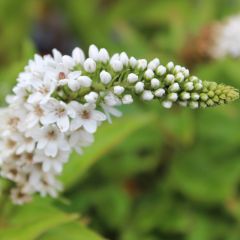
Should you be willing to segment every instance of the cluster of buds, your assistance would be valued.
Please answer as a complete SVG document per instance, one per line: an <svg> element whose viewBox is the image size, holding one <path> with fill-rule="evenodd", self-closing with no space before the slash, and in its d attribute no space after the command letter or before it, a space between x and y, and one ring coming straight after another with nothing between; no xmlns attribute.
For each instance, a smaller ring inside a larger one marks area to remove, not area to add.
<svg viewBox="0 0 240 240"><path fill-rule="evenodd" d="M35 54L34 60L30 60L24 71L18 77L16 85L13 89L13 95L7 97L8 106L0 112L2 124L0 129L1 139L0 172L1 176L14 182L14 186L11 190L12 200L17 204L22 204L31 200L33 194L38 193L42 196L50 195L54 198L63 187L56 177L62 172L64 164L68 161L70 153L74 150L81 154L83 148L92 144L94 140L93 135L104 120L111 122L111 115L118 117L122 115L116 107L123 104L130 104L137 98L147 101L159 100L164 108L170 108L175 104L186 107L195 108L202 108L214 106L230 102L238 98L238 91L229 86L203 81L194 76L190 76L189 71L185 68L170 62L165 65L160 65L160 60L156 58L149 62L145 59L137 59L129 56L124 52L110 56L106 48L99 49L94 45L90 45L87 59L84 53L79 47L74 49L71 56L63 55L55 49L51 55L40 56Z"/></svg>

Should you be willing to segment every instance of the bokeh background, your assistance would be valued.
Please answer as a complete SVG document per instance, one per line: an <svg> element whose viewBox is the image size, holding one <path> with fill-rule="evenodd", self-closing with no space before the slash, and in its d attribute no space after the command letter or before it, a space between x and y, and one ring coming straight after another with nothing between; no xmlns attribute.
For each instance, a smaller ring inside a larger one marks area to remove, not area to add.
<svg viewBox="0 0 240 240"><path fill-rule="evenodd" d="M65 192L56 200L36 197L33 202L22 207L13 206L7 196L8 184L1 179L0 214L0 240L7 240L99 240L103 239L120 240L240 240L240 108L238 102L213 109L191 110L176 107L170 110L163 109L158 103L144 103L139 101L132 105L120 108L125 113L123 118L114 120L112 125L104 124L96 135L96 143L81 156L74 154L67 165L61 178L65 186ZM111 52L122 51L140 58L148 58L159 57L164 64L171 60L191 68L191 72L203 79L230 84L240 89L240 60L227 58L212 60L187 50L191 47L198 49L203 45L193 39L205 28L215 21L220 21L229 16L240 13L240 0L87 0L50 1L12 0L0 0L0 100L3 107L5 95L10 92L18 74L35 52L42 54L50 53L53 48L57 48L64 53L70 53L74 46L79 46L86 51L91 43L107 48Z"/></svg>

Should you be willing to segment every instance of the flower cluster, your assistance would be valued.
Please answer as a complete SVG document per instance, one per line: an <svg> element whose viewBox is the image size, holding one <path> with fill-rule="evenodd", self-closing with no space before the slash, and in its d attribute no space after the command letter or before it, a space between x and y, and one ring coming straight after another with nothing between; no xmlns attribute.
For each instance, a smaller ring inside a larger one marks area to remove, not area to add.
<svg viewBox="0 0 240 240"><path fill-rule="evenodd" d="M93 135L104 120L111 121L111 115L118 117L122 115L115 107L124 104L130 104L138 97L144 101L159 100L164 108L170 108L175 104L192 108L208 107L227 103L238 98L238 93L233 87L203 81L194 76L189 76L189 71L185 68L170 62L164 66L160 64L160 60L156 58L149 62L145 59L138 59L130 57L124 52L110 56L106 48L99 49L94 45L90 45L87 59L80 48L75 48L71 56L63 55L58 50L53 50L52 55L35 55L34 59L30 60L24 71L19 74L16 85L13 89L13 95L7 97L8 107L0 111L1 127L0 131L1 139L0 172L1 176L14 182L15 186L11 191L12 200L17 204L22 204L29 201L34 193L38 193L42 196L49 195L55 198L63 186L56 178L62 171L64 164L68 161L71 151L75 150L81 154L83 148L92 144L94 140Z"/></svg>
<svg viewBox="0 0 240 240"><path fill-rule="evenodd" d="M236 58L240 58L240 43L239 45L240 39L240 15L236 15L236 16L229 17L226 21L216 24L213 30L213 43L210 49L210 55L214 58L222 58L228 56Z"/></svg>

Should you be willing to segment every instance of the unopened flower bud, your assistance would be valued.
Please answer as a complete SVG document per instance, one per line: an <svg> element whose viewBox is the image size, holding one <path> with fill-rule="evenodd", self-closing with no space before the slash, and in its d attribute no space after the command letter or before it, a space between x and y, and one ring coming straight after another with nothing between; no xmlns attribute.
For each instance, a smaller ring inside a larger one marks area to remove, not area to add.
<svg viewBox="0 0 240 240"><path fill-rule="evenodd" d="M94 61L98 61L99 59L99 51L97 47L95 46L97 45L92 44L91 46L90 44L89 50L88 54L89 52L89 58L93 59Z"/></svg>
<svg viewBox="0 0 240 240"><path fill-rule="evenodd" d="M170 85L171 84L173 83L175 79L174 75L170 74L167 74L167 75L164 80L166 84Z"/></svg>
<svg viewBox="0 0 240 240"><path fill-rule="evenodd" d="M160 60L158 58L154 58L153 60L148 63L148 69L150 69L154 71L159 65L160 64Z"/></svg>
<svg viewBox="0 0 240 240"><path fill-rule="evenodd" d="M107 63L109 60L109 55L108 51L104 48L102 48L101 50L100 48L99 55L99 61L104 62L102 63Z"/></svg>
<svg viewBox="0 0 240 240"><path fill-rule="evenodd" d="M142 82L137 82L135 85L135 89L136 93L140 93L143 92L144 88L144 83Z"/></svg>
<svg viewBox="0 0 240 240"><path fill-rule="evenodd" d="M102 83L106 85L107 84L111 82L112 78L110 74L111 73L106 72L108 71L102 70L100 73L100 79Z"/></svg>
<svg viewBox="0 0 240 240"><path fill-rule="evenodd" d="M170 101L163 101L162 104L163 107L167 109L170 109L172 106L172 102Z"/></svg>
<svg viewBox="0 0 240 240"><path fill-rule="evenodd" d="M123 104L131 104L133 101L133 99L131 95L129 94L127 94L123 96L122 101Z"/></svg>
<svg viewBox="0 0 240 240"><path fill-rule="evenodd" d="M154 97L153 93L149 90L144 90L146 91L143 91L142 95L142 99L146 101L149 101L153 99Z"/></svg>
<svg viewBox="0 0 240 240"><path fill-rule="evenodd" d="M186 100L190 99L191 95L190 97L190 93L186 92L182 92L180 95L180 97L182 100Z"/></svg>
<svg viewBox="0 0 240 240"><path fill-rule="evenodd" d="M89 59L86 59L84 63L84 67L85 71L90 72L88 73L92 73L95 72L96 68L96 62L91 58L87 58Z"/></svg>
<svg viewBox="0 0 240 240"><path fill-rule="evenodd" d="M169 93L167 96L168 100L173 101L174 102L175 100L176 102L178 98L178 94L176 93Z"/></svg>
<svg viewBox="0 0 240 240"><path fill-rule="evenodd" d="M114 94L119 95L121 95L124 91L124 87L120 86L114 86L113 90L114 88Z"/></svg>
<svg viewBox="0 0 240 240"><path fill-rule="evenodd" d="M146 69L147 65L147 60L145 59L139 59L138 62L137 67L139 70L143 70Z"/></svg>
<svg viewBox="0 0 240 240"><path fill-rule="evenodd" d="M162 88L160 88L158 89L154 92L155 97L156 96L157 97L161 97L165 94L165 90Z"/></svg>
<svg viewBox="0 0 240 240"><path fill-rule="evenodd" d="M158 66L158 67L156 71L159 76L163 76L166 72L167 71L166 67L165 67L162 65Z"/></svg>
<svg viewBox="0 0 240 240"><path fill-rule="evenodd" d="M79 80L81 86L84 87L90 87L92 83L92 80L87 76L80 76L78 80Z"/></svg>
<svg viewBox="0 0 240 240"><path fill-rule="evenodd" d="M134 68L137 66L138 62L136 59L137 58L131 57L129 61L131 67Z"/></svg>
<svg viewBox="0 0 240 240"><path fill-rule="evenodd" d="M84 96L84 100L85 98L86 102L91 103L96 103L96 102L98 98L98 94L95 92L90 92L90 93Z"/></svg>
<svg viewBox="0 0 240 240"><path fill-rule="evenodd" d="M169 86L169 91L172 92L176 92L180 90L180 87L178 83L173 83L173 84Z"/></svg>
<svg viewBox="0 0 240 240"><path fill-rule="evenodd" d="M147 69L144 74L145 78L148 80L152 79L154 77L154 73L151 69Z"/></svg>
<svg viewBox="0 0 240 240"><path fill-rule="evenodd" d="M123 51L120 55L120 60L124 66L127 66L129 62L129 60L128 55L124 52Z"/></svg>
<svg viewBox="0 0 240 240"><path fill-rule="evenodd" d="M151 87L155 89L159 87L160 85L160 81L158 79L154 78L151 80Z"/></svg>
<svg viewBox="0 0 240 240"><path fill-rule="evenodd" d="M119 60L111 60L110 63L112 68L115 72L119 72L122 71L123 67L123 63Z"/></svg>
<svg viewBox="0 0 240 240"><path fill-rule="evenodd" d="M136 83L134 82L138 81L138 76L136 74L132 73L130 73L127 78L127 81L130 83Z"/></svg>

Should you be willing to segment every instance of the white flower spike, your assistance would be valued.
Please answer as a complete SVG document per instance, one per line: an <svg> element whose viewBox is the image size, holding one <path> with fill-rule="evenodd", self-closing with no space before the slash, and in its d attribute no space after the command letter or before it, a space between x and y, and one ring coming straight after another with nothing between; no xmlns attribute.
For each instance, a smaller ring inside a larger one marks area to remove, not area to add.
<svg viewBox="0 0 240 240"><path fill-rule="evenodd" d="M16 85L13 89L13 96L7 96L8 107L0 111L1 124L0 129L1 150L0 155L0 175L14 182L16 187L11 190L11 198L17 204L23 204L31 200L33 194L37 193L43 196L49 195L55 198L62 189L62 185L56 178L62 171L65 163L68 162L71 151L76 150L79 154L83 154L83 148L91 145L94 140L94 134L101 123L107 120L111 123L111 116L120 117L122 113L114 107L124 104L131 104L137 98L147 101L157 100L161 102L163 107L170 108L174 105L178 105L194 109L214 106L230 102L238 98L238 91L229 86L203 81L195 77L189 76L189 71L185 68L170 62L165 66L161 65L158 57L148 63L146 59L129 58L125 52L113 54L111 57L105 48L99 50L94 44L89 47L89 56L85 60L85 53L79 48L75 48L71 56L63 55L58 51L54 49L53 54L44 56L36 55L25 68L24 72L20 73Z"/></svg>

